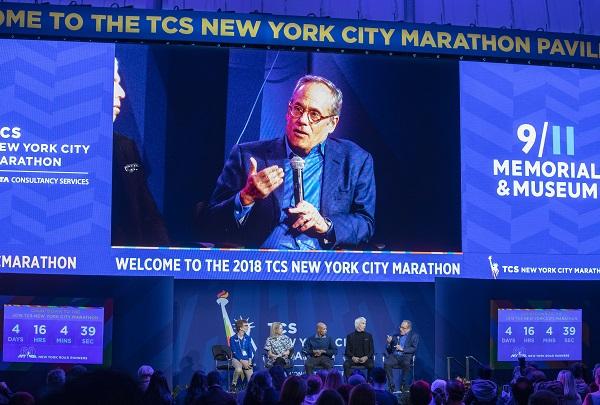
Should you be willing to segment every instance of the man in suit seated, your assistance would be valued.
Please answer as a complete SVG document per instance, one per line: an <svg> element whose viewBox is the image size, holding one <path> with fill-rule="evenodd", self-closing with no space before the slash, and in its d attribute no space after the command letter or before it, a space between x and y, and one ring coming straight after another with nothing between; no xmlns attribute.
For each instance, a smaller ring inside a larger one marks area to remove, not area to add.
<svg viewBox="0 0 600 405"><path fill-rule="evenodd" d="M259 248L311 250L344 247L356 247L368 243L374 233L375 185L372 156L352 141L330 137L339 122L342 103L342 93L331 81L319 76L308 75L299 79L289 102L286 117L285 135L277 139L239 144L234 147L219 177L206 211L207 227L219 241L237 243L250 248ZM295 202L293 174L290 161L294 156L304 160L303 179L304 200Z"/></svg>
<svg viewBox="0 0 600 405"><path fill-rule="evenodd" d="M412 331L412 322L409 320L403 320L399 328L399 334L387 335L387 341L386 350L388 354L384 361L384 368L386 372L388 383L392 392L396 390L393 381L393 368L398 367L402 370L401 381L401 390L406 391L406 378L409 372L412 363L412 359L417 350L419 339L419 335Z"/></svg>

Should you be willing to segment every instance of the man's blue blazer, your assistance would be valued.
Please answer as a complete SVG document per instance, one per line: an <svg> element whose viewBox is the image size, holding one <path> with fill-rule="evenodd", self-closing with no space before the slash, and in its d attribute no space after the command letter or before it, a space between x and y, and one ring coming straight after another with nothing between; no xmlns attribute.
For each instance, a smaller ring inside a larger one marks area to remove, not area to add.
<svg viewBox="0 0 600 405"><path fill-rule="evenodd" d="M329 137L325 142L324 163L321 191L320 214L332 220L334 238L322 246L327 249L342 247L349 248L367 244L374 233L375 221L376 189L373 166L373 160L370 154L351 141ZM250 167L250 157L255 157L259 171L274 164L284 168L284 163L287 159L285 141L282 137L273 140L259 141L236 145L233 149L219 177L207 209L208 223L212 235L222 242L237 243L249 248L259 248L279 223L283 193L283 184L265 199L257 201L241 226L234 218L234 200L236 195L245 185Z"/></svg>

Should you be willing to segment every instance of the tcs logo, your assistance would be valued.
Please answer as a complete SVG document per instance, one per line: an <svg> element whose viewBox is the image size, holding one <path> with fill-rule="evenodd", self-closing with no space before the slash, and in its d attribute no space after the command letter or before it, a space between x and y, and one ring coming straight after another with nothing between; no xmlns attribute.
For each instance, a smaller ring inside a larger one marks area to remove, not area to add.
<svg viewBox="0 0 600 405"><path fill-rule="evenodd" d="M19 139L21 136L21 128L17 127L8 127L4 126L6 127L0 127L0 138L5 139Z"/></svg>
<svg viewBox="0 0 600 405"><path fill-rule="evenodd" d="M286 334L296 334L297 332L297 324L295 323L287 323L281 322L281 324L283 328L283 333ZM269 327L270 328L272 324L271 322L267 324Z"/></svg>

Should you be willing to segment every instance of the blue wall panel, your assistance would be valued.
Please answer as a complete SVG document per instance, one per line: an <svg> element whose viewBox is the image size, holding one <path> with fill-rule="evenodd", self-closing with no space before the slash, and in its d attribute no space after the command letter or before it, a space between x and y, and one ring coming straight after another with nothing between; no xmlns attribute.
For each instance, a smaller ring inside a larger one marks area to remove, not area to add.
<svg viewBox="0 0 600 405"><path fill-rule="evenodd" d="M443 14L443 4L442 0L421 0L415 3L415 22L422 23L444 23L442 18Z"/></svg>
<svg viewBox="0 0 600 405"><path fill-rule="evenodd" d="M548 26L548 31L571 33L579 33L580 25L580 13L579 0L547 0L549 21Z"/></svg>
<svg viewBox="0 0 600 405"><path fill-rule="evenodd" d="M477 18L476 13L476 0L455 0L453 1L444 1L444 22L455 25L468 26L476 23Z"/></svg>

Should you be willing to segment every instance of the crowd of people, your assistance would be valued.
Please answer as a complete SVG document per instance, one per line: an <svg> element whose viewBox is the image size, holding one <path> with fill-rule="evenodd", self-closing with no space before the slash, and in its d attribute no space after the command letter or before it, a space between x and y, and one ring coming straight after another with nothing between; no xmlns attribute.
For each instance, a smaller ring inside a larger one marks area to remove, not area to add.
<svg viewBox="0 0 600 405"><path fill-rule="evenodd" d="M492 370L486 366L481 368L476 379L469 381L458 379L448 380L435 380L431 384L423 380L414 381L405 392L390 393L385 369L378 367L373 368L368 379L357 370L347 378L337 369L318 369L315 374L287 375L284 366L277 364L252 374L244 389L233 393L225 385L223 371L212 371L207 374L201 371L195 371L188 385L171 391L168 380L164 373L147 365L140 366L135 377L113 370L100 369L90 372L83 366L75 366L67 372L59 368L51 370L47 375L46 386L42 388L36 397L26 392L11 392L8 383L0 382L0 404L24 405L43 404L84 405L88 404L179 405L389 405L398 404L431 405L600 405L600 364L596 365L592 373L594 380L588 383L584 378L584 366L580 363L573 364L568 370L559 370L556 379L551 379L534 365L523 363L515 368L511 382L501 388L493 379Z"/></svg>

